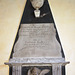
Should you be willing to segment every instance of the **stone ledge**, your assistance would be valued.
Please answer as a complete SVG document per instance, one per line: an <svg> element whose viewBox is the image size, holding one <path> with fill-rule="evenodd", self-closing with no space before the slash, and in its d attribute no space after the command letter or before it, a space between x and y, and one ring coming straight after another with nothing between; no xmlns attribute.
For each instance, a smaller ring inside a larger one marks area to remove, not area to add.
<svg viewBox="0 0 75 75"><path fill-rule="evenodd" d="M61 64L63 66L69 63L70 62L66 62L64 58L12 58L14 59L10 59L9 62L4 63L7 65L11 65L9 66L14 65L29 65L27 64L32 65L44 65L42 66L48 65L57 64Z"/></svg>

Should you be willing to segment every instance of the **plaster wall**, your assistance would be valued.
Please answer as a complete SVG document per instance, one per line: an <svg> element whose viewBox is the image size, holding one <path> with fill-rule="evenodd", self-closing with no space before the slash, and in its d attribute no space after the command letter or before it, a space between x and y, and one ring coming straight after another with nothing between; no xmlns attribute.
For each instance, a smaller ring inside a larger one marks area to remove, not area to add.
<svg viewBox="0 0 75 75"><path fill-rule="evenodd" d="M9 75L9 71L8 66L6 66L5 67L4 62L7 62L9 59L11 53L15 38L18 28L20 21L23 11L26 1L27 0L0 0L0 75Z"/></svg>
<svg viewBox="0 0 75 75"><path fill-rule="evenodd" d="M58 31L61 42L65 55L66 61L70 61L70 64L66 66L66 75L75 75L75 69L74 71L75 67L75 0L49 0L49 1L51 8L55 23Z"/></svg>
<svg viewBox="0 0 75 75"><path fill-rule="evenodd" d="M49 0L49 3L51 8L55 23L56 23L56 25L59 35L63 48L65 54L66 60L66 61L70 61L70 64L66 66L66 72L67 74L65 75L74 75L75 73L74 69L75 67L75 59L74 61L75 55L75 31L74 27L75 29L75 20L74 22L75 18L75 0ZM10 56L13 45L17 31L21 18L23 12L24 6L26 2L26 0L0 0L0 75L7 75L9 74L9 70L7 66L4 65L4 62L8 61Z"/></svg>

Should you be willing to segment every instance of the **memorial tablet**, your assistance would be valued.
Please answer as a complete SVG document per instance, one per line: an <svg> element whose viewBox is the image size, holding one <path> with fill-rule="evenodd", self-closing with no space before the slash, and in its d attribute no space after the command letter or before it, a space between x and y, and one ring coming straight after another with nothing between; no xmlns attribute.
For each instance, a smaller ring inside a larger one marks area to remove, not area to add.
<svg viewBox="0 0 75 75"><path fill-rule="evenodd" d="M54 24L52 23L40 23L36 24L21 24L21 27L19 31L19 36L18 40L15 45L14 48L14 52L13 57L47 57L54 58L58 58L62 57L61 51L61 47L59 43L56 38L56 31L54 27Z"/></svg>

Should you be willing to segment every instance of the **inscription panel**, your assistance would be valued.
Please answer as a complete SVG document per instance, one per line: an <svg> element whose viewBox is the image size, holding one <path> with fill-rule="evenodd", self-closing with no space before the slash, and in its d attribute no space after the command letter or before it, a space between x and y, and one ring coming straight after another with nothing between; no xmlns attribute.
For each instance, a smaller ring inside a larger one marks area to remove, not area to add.
<svg viewBox="0 0 75 75"><path fill-rule="evenodd" d="M53 24L48 23L46 24L22 24L20 29L19 32L19 38L15 45L14 50L14 57L61 57L61 49L60 45L57 40L56 37L56 32Z"/></svg>

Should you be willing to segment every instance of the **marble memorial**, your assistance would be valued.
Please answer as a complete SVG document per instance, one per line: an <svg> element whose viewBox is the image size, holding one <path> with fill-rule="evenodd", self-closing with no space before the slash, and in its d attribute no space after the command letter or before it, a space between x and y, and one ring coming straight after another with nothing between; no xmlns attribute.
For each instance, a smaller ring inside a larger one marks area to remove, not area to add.
<svg viewBox="0 0 75 75"><path fill-rule="evenodd" d="M33 66L33 68L30 68L28 71L27 75L44 75L46 74L51 70L47 69L41 70L34 66L51 66L52 68L52 75L62 75L62 66L64 66L70 62L66 62L65 60L66 59L62 57L61 45L60 44L56 38L56 30L54 26L54 23L27 23L29 24L24 23L26 24L21 24L21 26L19 30L19 37L17 41L14 46L14 50L12 58L8 61L10 62L6 62L5 64L11 66L12 66L12 75L22 75L22 67L25 66ZM34 11L35 15L35 17L40 17L40 11L39 9L43 6L44 2L44 0L30 0L32 5L36 10Z"/></svg>

